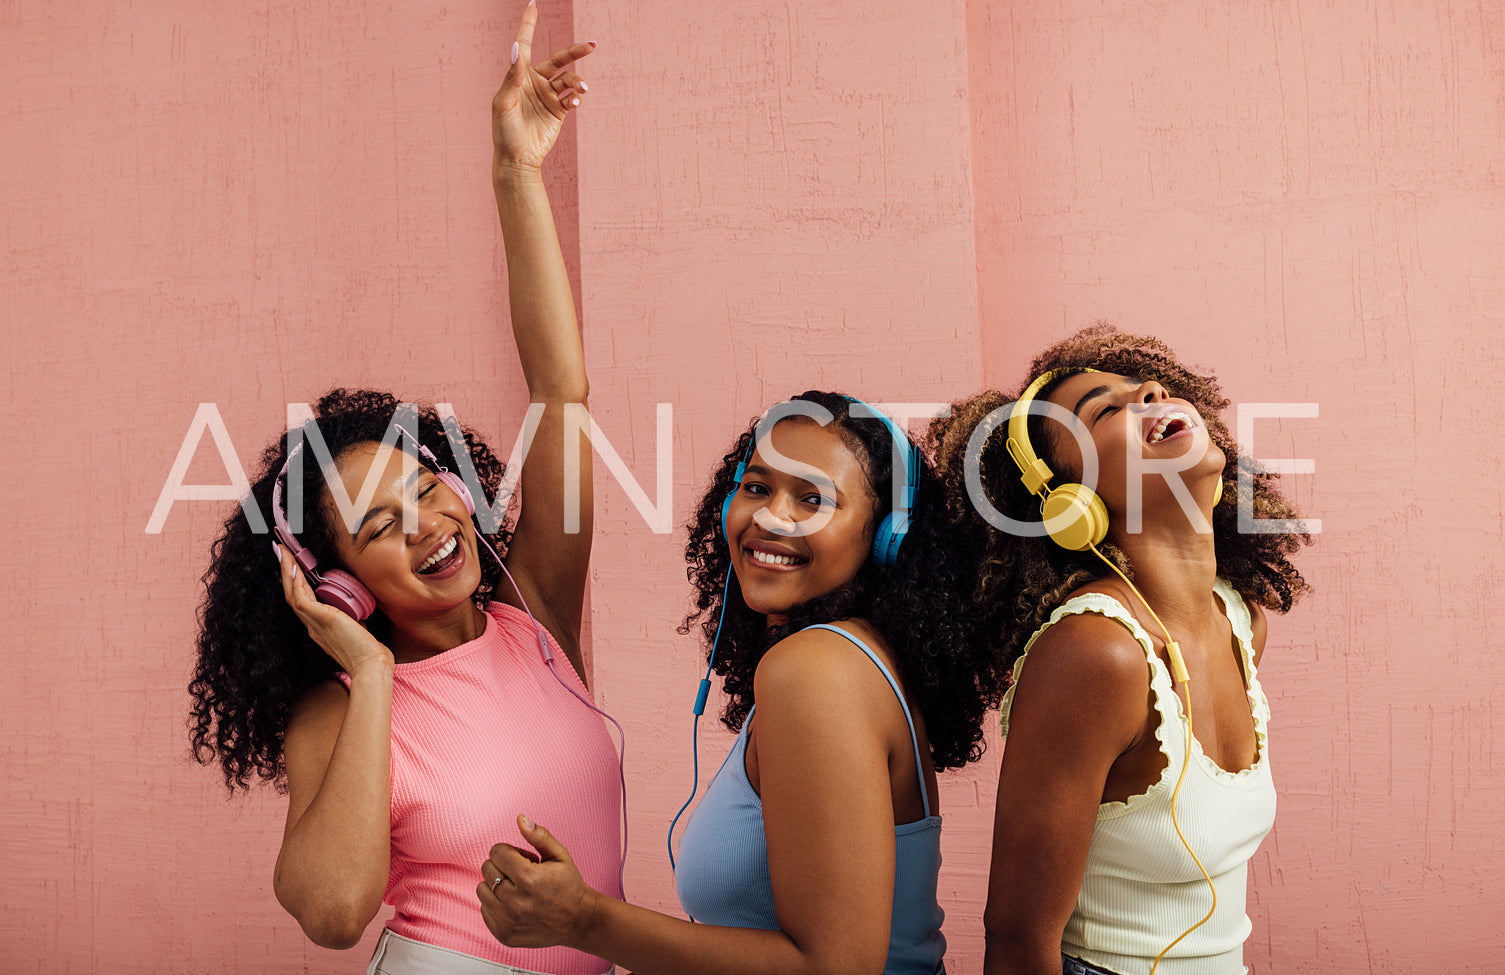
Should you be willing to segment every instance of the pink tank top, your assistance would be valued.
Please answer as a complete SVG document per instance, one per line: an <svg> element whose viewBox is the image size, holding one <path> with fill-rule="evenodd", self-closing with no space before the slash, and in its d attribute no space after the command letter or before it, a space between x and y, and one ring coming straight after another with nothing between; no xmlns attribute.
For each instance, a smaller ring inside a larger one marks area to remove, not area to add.
<svg viewBox="0 0 1505 975"><path fill-rule="evenodd" d="M562 975L598 975L611 967L607 961L569 948L515 949L499 944L484 925L476 895L480 866L494 843L506 842L527 850L514 821L523 812L566 844L586 883L620 898L620 785L615 748L602 720L566 691L540 657L531 619L518 608L495 603L488 606L486 627L481 637L423 661L396 665L392 709L391 790L391 868L384 900L397 910L387 927L406 937L516 967ZM551 635L559 675L587 694Z"/></svg>

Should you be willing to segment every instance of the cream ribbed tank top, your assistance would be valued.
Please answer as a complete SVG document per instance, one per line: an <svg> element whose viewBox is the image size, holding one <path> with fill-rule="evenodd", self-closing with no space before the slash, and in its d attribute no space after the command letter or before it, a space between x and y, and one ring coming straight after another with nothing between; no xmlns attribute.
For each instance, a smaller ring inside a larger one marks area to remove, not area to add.
<svg viewBox="0 0 1505 975"><path fill-rule="evenodd" d="M1003 734L1006 739L1013 693L1023 675L1028 652L1040 635L1065 616L1092 612L1120 621L1145 650L1154 705L1160 720L1155 734L1168 763L1159 780L1141 795L1100 805L1080 894L1062 935L1062 952L1124 975L1147 975L1154 958L1167 944L1206 913L1212 899L1204 879L1174 831L1169 802L1185 756L1186 724L1169 672L1155 652L1148 634L1125 607L1108 595L1090 592L1065 601L1030 639L1014 668L1014 682L1001 705ZM1228 583L1219 579L1215 587L1238 644L1256 736L1257 759L1249 769L1230 773L1218 767L1192 738L1192 759L1176 805L1182 830L1218 889L1215 915L1181 942L1160 963L1156 975L1241 975L1242 947L1252 928L1245 911L1248 861L1273 826L1276 804L1268 751L1269 707L1255 671L1249 608Z"/></svg>

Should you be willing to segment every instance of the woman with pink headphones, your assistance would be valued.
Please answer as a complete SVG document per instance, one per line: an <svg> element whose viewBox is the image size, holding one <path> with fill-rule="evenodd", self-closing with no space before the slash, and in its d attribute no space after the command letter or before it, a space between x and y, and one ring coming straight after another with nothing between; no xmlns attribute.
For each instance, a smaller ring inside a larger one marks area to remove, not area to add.
<svg viewBox="0 0 1505 975"><path fill-rule="evenodd" d="M337 390L322 398L309 425L267 448L250 499L266 525L276 525L276 543L237 510L212 548L193 683L193 745L200 762L217 761L232 789L258 777L287 790L288 813L274 880L275 895L315 943L338 949L355 945L384 900L396 908L367 971L600 975L610 963L574 949L508 949L490 937L475 906L474 867L498 836L515 836L514 811L547 807L569 833L582 867L601 888L620 893L620 770L613 745L581 682L580 625L591 535L589 446L566 458L563 431L568 406L585 403L587 380L570 288L539 167L587 87L570 66L595 46L577 43L534 65L530 46L538 11L530 3L511 51L512 67L493 102L493 183L505 241L513 330L538 423L522 478L525 502L514 525L478 530L474 512L502 486L502 464L472 432L378 392ZM580 471L580 532L564 532L565 470ZM486 494L473 499L465 480Z"/></svg>

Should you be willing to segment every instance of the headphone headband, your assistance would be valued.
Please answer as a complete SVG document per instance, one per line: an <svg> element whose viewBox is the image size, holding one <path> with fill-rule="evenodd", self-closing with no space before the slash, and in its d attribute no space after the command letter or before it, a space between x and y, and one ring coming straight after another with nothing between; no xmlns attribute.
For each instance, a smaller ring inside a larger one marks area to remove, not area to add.
<svg viewBox="0 0 1505 975"><path fill-rule="evenodd" d="M861 405L868 415L855 418L871 418L881 422L894 441L904 451L903 480L898 503L883 519L875 531L872 549L872 557L875 564L885 567L894 564L909 527L920 478L920 455L917 447L896 423L884 413L862 400L837 393L849 404L848 417L852 418L851 405ZM731 503L738 492L748 464L757 445L756 430L734 471L732 488L723 502L721 522L723 538L727 535L726 522Z"/></svg>
<svg viewBox="0 0 1505 975"><path fill-rule="evenodd" d="M875 533L872 552L875 563L882 567L895 564L899 550L908 531L919 483L920 461L918 449L900 427L891 418L864 401L854 397L846 396L851 417L850 403L860 405L883 424L893 439L894 445L904 452L904 480L898 504L882 521Z"/></svg>
<svg viewBox="0 0 1505 975"><path fill-rule="evenodd" d="M1021 471L1021 481L1029 492L1041 499L1041 513L1047 534L1061 547L1074 551L1082 551L1093 547L1105 538L1108 530L1107 508L1092 490L1081 484L1069 483L1046 490L1054 476L1050 468L1036 453L1029 439L1027 426L1031 403L1048 384L1060 377L1085 372L1097 372L1090 368L1065 368L1048 371L1031 382L1014 405L1009 419L1006 451Z"/></svg>
<svg viewBox="0 0 1505 975"><path fill-rule="evenodd" d="M1030 493L1039 496L1045 496L1045 487L1054 476L1052 470L1035 452L1029 438L1027 426L1030 405L1045 386L1059 378L1074 374L1096 372L1096 368L1064 368L1047 371L1030 383L1014 405L1009 419L1006 449L1010 457L1020 469L1022 482Z"/></svg>
<svg viewBox="0 0 1505 975"><path fill-rule="evenodd" d="M304 442L301 438L288 455L274 483L272 503L273 520L277 536L302 568L316 582L315 595L319 601L340 609L358 621L366 620L375 609L375 600L368 589L352 574L340 569L319 569L316 556L299 542L287 519L282 501L282 485L289 471L292 458L303 448ZM416 436L398 423L392 426L417 446L420 457L436 467L435 477L456 493L471 516L475 514L474 498L460 476L448 470Z"/></svg>

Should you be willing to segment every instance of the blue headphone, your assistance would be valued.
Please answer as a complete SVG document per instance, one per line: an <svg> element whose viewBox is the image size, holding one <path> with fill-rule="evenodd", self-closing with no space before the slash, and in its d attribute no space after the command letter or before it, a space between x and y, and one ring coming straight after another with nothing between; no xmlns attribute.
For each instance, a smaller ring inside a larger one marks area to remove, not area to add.
<svg viewBox="0 0 1505 975"><path fill-rule="evenodd" d="M863 406L872 418L879 420L887 429L896 445L900 445L905 454L904 477L899 503L882 520L874 534L871 555L874 564L883 568L895 564L900 549L909 529L919 478L919 451L892 419L865 402L854 397L842 396L848 403ZM721 512L722 537L729 537L727 522L730 507L739 490L748 464L756 447L756 431L749 442L745 453L734 470L732 487L723 502Z"/></svg>
<svg viewBox="0 0 1505 975"><path fill-rule="evenodd" d="M920 458L918 448L892 419L860 399L843 395L847 403L862 405L871 416L884 424L896 445L901 446L905 453L904 478L899 504L882 520L875 532L871 553L872 562L879 567L893 566L908 531L919 482ZM698 792L698 720L703 714L711 684L710 677L722 630L732 571L729 563L724 582L720 615L709 658L705 677L700 681L693 710L692 741L693 782L691 795L672 819L666 840L672 871L675 865L672 838L675 826ZM732 487L722 504L720 525L723 538L728 538L727 521L730 507L737 494L757 443L756 429L734 471Z"/></svg>

